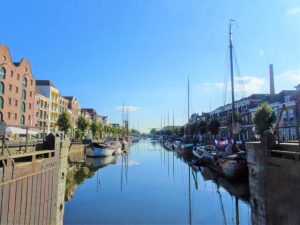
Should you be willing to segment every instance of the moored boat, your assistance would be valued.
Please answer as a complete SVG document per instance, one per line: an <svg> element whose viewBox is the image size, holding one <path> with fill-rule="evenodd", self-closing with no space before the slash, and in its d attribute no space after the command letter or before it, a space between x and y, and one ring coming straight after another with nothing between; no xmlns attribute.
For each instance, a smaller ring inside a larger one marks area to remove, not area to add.
<svg viewBox="0 0 300 225"><path fill-rule="evenodd" d="M113 149L109 148L109 146L105 144L93 143L92 142L91 146L86 149L86 156L91 157L96 157L111 156L116 151Z"/></svg>
<svg viewBox="0 0 300 225"><path fill-rule="evenodd" d="M248 177L248 168L246 159L244 158L242 154L234 154L221 158L218 159L218 164L219 164L222 171L222 172L227 179L234 180L246 180Z"/></svg>

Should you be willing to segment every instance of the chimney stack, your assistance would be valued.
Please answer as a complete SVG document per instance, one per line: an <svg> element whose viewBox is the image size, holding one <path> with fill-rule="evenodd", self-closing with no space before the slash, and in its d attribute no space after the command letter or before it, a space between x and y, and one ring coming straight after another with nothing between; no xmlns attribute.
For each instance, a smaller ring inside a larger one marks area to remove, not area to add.
<svg viewBox="0 0 300 225"><path fill-rule="evenodd" d="M270 64L269 67L270 83L270 94L271 96L275 94L274 80L273 69L273 64Z"/></svg>

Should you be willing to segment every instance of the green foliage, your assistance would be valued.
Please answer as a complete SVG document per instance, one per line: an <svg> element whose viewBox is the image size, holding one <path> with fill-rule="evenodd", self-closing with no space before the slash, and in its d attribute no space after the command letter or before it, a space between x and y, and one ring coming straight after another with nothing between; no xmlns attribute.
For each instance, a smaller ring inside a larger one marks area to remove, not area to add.
<svg viewBox="0 0 300 225"><path fill-rule="evenodd" d="M98 128L98 123L95 121L93 121L90 126L90 129L92 133L93 137L95 137L98 133L99 129Z"/></svg>
<svg viewBox="0 0 300 225"><path fill-rule="evenodd" d="M216 119L213 119L209 121L208 127L208 131L210 131L213 136L214 134L214 136L218 134L220 126L220 122Z"/></svg>
<svg viewBox="0 0 300 225"><path fill-rule="evenodd" d="M157 134L157 130L154 128L153 127L150 131L151 136L152 135L156 135Z"/></svg>
<svg viewBox="0 0 300 225"><path fill-rule="evenodd" d="M72 126L71 123L71 119L69 113L68 113L65 111L61 113L58 117L57 124L60 131L62 131L67 134L69 130Z"/></svg>
<svg viewBox="0 0 300 225"><path fill-rule="evenodd" d="M208 126L206 122L204 121L200 121L198 124L198 128L201 135L204 135L207 131Z"/></svg>
<svg viewBox="0 0 300 225"><path fill-rule="evenodd" d="M79 140L77 139L81 140L83 138L83 134L81 130L77 129L75 131L75 139L76 139Z"/></svg>
<svg viewBox="0 0 300 225"><path fill-rule="evenodd" d="M196 122L192 122L194 123L188 123L186 127L186 130L188 134L193 135L197 134L198 132L198 127Z"/></svg>
<svg viewBox="0 0 300 225"><path fill-rule="evenodd" d="M271 107L266 103L262 103L261 105L257 107L257 110L254 116L253 120L255 125L255 129L258 134L261 135L266 131L270 129L273 125L276 119L276 117Z"/></svg>
<svg viewBox="0 0 300 225"><path fill-rule="evenodd" d="M84 134L87 130L89 126L89 123L87 119L82 116L79 116L76 122L77 122L77 128L82 132L83 136Z"/></svg>
<svg viewBox="0 0 300 225"><path fill-rule="evenodd" d="M131 134L136 136L140 135L140 132L138 130L132 129L131 130Z"/></svg>

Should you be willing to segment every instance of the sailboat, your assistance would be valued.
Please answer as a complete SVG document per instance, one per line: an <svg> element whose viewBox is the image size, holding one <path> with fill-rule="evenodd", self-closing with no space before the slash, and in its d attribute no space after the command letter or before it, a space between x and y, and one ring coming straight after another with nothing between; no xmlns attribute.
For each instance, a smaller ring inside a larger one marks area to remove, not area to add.
<svg viewBox="0 0 300 225"><path fill-rule="evenodd" d="M219 157L217 161L217 165L219 165L221 173L227 178L229 179L236 180L244 179L248 177L248 170L245 152L236 152L238 153L234 153L223 156L224 157ZM230 69L231 81L232 113L232 135L233 143L232 147L236 142L237 134L238 134L236 113L234 95L234 83L233 60L233 53L232 30L232 24L235 20L230 20L229 27L229 40L230 62Z"/></svg>
<svg viewBox="0 0 300 225"><path fill-rule="evenodd" d="M185 130L185 139L182 144L181 142L180 149L181 147L181 153L183 156L184 157L191 157L193 154L193 145L194 147L193 143L189 142L189 141L186 136L186 128ZM188 117L187 124L189 123L190 113L190 101L189 103L190 97L190 92L189 77L188 79Z"/></svg>

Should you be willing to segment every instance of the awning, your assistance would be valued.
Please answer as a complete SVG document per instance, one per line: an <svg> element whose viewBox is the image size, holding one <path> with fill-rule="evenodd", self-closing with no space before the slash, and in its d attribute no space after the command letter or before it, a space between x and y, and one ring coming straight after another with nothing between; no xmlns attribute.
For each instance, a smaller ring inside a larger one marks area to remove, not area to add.
<svg viewBox="0 0 300 225"><path fill-rule="evenodd" d="M16 127L6 127L6 134L22 134L26 135L26 129L24 129ZM32 135L36 135L39 133L37 132L32 130L28 130L28 134Z"/></svg>

